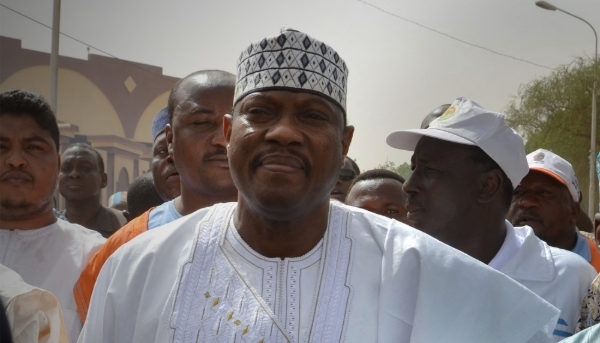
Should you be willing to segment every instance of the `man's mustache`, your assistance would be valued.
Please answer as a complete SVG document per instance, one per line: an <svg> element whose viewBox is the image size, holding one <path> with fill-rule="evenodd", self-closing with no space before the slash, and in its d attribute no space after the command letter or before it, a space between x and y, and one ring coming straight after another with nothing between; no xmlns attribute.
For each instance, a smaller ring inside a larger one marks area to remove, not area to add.
<svg viewBox="0 0 600 343"><path fill-rule="evenodd" d="M298 159L302 165L304 169L306 176L310 175L312 168L310 164L309 159L301 153L291 149L285 148L271 148L267 150L259 153L250 161L250 166L253 171L261 165L261 162L266 156L274 154L283 155L290 155Z"/></svg>
<svg viewBox="0 0 600 343"><path fill-rule="evenodd" d="M207 153L203 155L203 161L207 161L211 158L215 157L216 156L223 156L227 157L227 151L225 148L221 147L219 147L212 151L208 152Z"/></svg>

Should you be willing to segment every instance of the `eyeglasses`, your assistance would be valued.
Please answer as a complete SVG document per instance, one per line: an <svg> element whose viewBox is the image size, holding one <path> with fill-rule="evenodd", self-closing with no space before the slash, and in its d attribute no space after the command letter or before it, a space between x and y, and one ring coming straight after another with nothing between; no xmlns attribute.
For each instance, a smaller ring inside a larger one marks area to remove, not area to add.
<svg viewBox="0 0 600 343"><path fill-rule="evenodd" d="M343 181L348 181L352 180L357 176L355 172L353 170L349 169L341 169L339 176L339 179Z"/></svg>

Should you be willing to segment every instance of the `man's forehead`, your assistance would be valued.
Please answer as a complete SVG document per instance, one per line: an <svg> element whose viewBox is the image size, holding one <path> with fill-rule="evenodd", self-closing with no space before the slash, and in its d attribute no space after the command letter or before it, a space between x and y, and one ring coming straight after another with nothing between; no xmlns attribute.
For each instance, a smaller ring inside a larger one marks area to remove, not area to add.
<svg viewBox="0 0 600 343"><path fill-rule="evenodd" d="M272 90L263 90L251 93L247 95L238 102L238 105L253 101L260 101L290 104L290 99L294 105L317 104L328 108L334 112L339 112L342 116L341 109L331 101L319 95L304 91L279 89L274 89Z"/></svg>
<svg viewBox="0 0 600 343"><path fill-rule="evenodd" d="M41 140L49 144L54 145L54 142L49 131L42 128L38 125L34 118L27 115L17 116L9 114L2 114L0 117L0 137L4 140ZM18 127L18 129L14 128Z"/></svg>
<svg viewBox="0 0 600 343"><path fill-rule="evenodd" d="M462 160L470 155L471 146L446 141L431 137L423 136L418 142L413 155L413 158L424 159L430 159L443 161L458 160Z"/></svg>
<svg viewBox="0 0 600 343"><path fill-rule="evenodd" d="M62 157L63 161L69 159L85 160L89 160L95 162L96 162L96 158L95 154L88 150L84 148L80 147L71 147L73 148L69 148L63 153Z"/></svg>
<svg viewBox="0 0 600 343"><path fill-rule="evenodd" d="M530 170L529 172L521 182L520 187L529 186L535 186L539 185L548 186L556 188L564 188L568 192L568 188L561 182L554 177L545 173L541 171L535 170Z"/></svg>

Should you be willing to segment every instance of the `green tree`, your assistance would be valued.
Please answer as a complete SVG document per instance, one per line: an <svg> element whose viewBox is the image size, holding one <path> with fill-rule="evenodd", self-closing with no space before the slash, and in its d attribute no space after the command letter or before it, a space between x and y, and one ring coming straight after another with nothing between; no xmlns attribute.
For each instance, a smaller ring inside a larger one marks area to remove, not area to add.
<svg viewBox="0 0 600 343"><path fill-rule="evenodd" d="M550 75L536 79L520 87L518 95L513 98L506 108L507 122L523 136L526 142L525 146L527 153L543 148L552 151L569 161L573 166L583 193L582 209L587 212L588 204L590 139L591 135L591 107L594 77L594 59L578 58L570 64L556 68ZM598 141L596 141L596 151L598 151Z"/></svg>
<svg viewBox="0 0 600 343"><path fill-rule="evenodd" d="M412 171L409 164L407 163L406 162L400 165L396 166L396 164L392 161L386 160L386 162L382 164L377 166L377 169L384 169L389 170L395 172L403 177L403 178L407 179L411 176Z"/></svg>

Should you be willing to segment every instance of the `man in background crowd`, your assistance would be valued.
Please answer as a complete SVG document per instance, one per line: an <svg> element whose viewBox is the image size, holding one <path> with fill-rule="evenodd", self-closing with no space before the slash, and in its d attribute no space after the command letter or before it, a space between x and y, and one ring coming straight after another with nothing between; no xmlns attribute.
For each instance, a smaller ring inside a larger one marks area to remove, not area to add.
<svg viewBox="0 0 600 343"><path fill-rule="evenodd" d="M65 199L65 209L61 212L72 223L78 224L98 232L107 238L128 221L121 211L101 206L101 190L107 186L107 175L104 169L104 163L102 157L98 151L89 145L81 143L74 143L63 152L61 166L59 174L59 192Z"/></svg>
<svg viewBox="0 0 600 343"><path fill-rule="evenodd" d="M125 213L129 221L133 220L145 212L164 203L164 201L158 193L154 184L152 172L148 172L143 174L134 180L127 191L127 209Z"/></svg>
<svg viewBox="0 0 600 343"><path fill-rule="evenodd" d="M155 180L160 178L165 181L156 186L160 193L168 195L175 193L168 187L173 184L170 178L178 171L181 187L180 196L144 213L121 229L103 246L83 272L74 290L75 296L78 300L78 308L81 319L85 321L93 288L99 273L104 263L117 248L142 233L162 226L202 208L221 202L236 201L237 191L231 178L225 140L223 133L223 117L231 108L235 84L235 76L228 72L212 70L196 72L187 76L176 83L169 97L168 113L169 125L163 120L164 112L160 111L154 122L165 123L165 127L153 126L153 136L157 137L165 130L167 140L169 157L163 149L154 149L153 174ZM171 169L169 160L173 160L176 169Z"/></svg>
<svg viewBox="0 0 600 343"><path fill-rule="evenodd" d="M26 283L53 293L58 300L62 309L65 326L70 342L76 341L82 326L76 312L76 304L71 290L82 270L105 240L98 232L56 218L53 211L53 194L56 187L61 161L59 153L59 129L53 112L41 96L22 90L10 90L0 94L0 263L16 272Z"/></svg>
<svg viewBox="0 0 600 343"><path fill-rule="evenodd" d="M169 122L169 116L168 107L165 107L156 114L152 124L152 136L154 140L152 150L153 158L151 164L151 169L156 190L164 201L170 201L180 196L181 192L180 177L175 166L172 155L169 151L165 129Z"/></svg>
<svg viewBox="0 0 600 343"><path fill-rule="evenodd" d="M406 217L407 213L405 205L406 195L402 189L402 186L405 181L403 177L392 171L381 169L375 169L364 172L355 178L349 188L348 194L345 203L348 205L357 207L406 223Z"/></svg>
<svg viewBox="0 0 600 343"><path fill-rule="evenodd" d="M341 169L338 180L331 194L331 198L335 200L339 201L343 203L345 201L350 185L356 176L361 173L357 163L346 155L344 164Z"/></svg>
<svg viewBox="0 0 600 343"><path fill-rule="evenodd" d="M577 232L576 223L581 214L579 185L574 171L570 163L558 155L544 149L539 149L527 155L529 172L515 189L510 210L507 217L515 225L527 225L531 227L537 236L551 246L571 251L581 256L593 266L596 270L600 272L600 252L595 241L585 238Z"/></svg>
<svg viewBox="0 0 600 343"><path fill-rule="evenodd" d="M411 161L412 174L404 184L403 188L407 195L408 222L414 227L471 256L514 279L559 309L561 313L553 333L553 341L557 342L573 334L577 322L580 301L596 274L589 264L570 252L551 247L537 238L530 227L514 227L506 219L513 193L513 185L518 185L529 171L522 138L505 123L504 115L486 110L476 103L466 98L458 98L444 113L430 123L427 129L405 130L391 133L386 140L389 146L414 152Z"/></svg>

